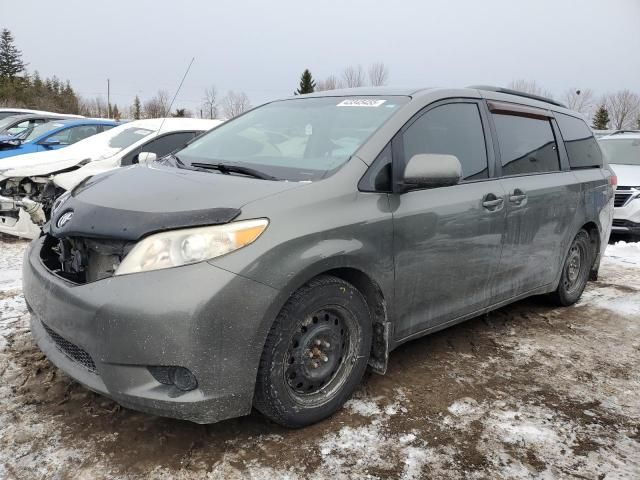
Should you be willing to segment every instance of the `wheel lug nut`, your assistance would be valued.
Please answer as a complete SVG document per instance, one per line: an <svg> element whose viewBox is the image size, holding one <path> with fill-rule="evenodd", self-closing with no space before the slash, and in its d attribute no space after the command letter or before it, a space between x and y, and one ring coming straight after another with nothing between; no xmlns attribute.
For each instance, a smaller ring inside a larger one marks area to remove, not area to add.
<svg viewBox="0 0 640 480"><path fill-rule="evenodd" d="M314 357L313 352L309 351L308 353L308 357L311 358L313 358Z"/></svg>
<svg viewBox="0 0 640 480"><path fill-rule="evenodd" d="M330 343L325 341L323 345L325 349L326 347L327 349L330 348L331 344L330 346Z"/></svg>
<svg viewBox="0 0 640 480"><path fill-rule="evenodd" d="M318 339L315 341L315 345L317 346L320 346L322 342Z"/></svg>
<svg viewBox="0 0 640 480"><path fill-rule="evenodd" d="M325 364L326 363L328 362L328 358L325 354L322 358L322 360Z"/></svg>
<svg viewBox="0 0 640 480"><path fill-rule="evenodd" d="M312 364L313 368L318 368L319 366L318 362L313 362Z"/></svg>

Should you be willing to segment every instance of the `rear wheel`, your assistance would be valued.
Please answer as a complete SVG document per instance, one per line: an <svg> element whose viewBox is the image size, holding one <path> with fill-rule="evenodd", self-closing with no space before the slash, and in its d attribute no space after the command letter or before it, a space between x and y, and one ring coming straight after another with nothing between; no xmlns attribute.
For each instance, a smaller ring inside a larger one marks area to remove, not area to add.
<svg viewBox="0 0 640 480"><path fill-rule="evenodd" d="M579 299L583 292L589 277L590 270L593 264L595 257L594 245L591 242L589 234L584 230L580 230L574 239L570 247L564 262L560 282L557 289L552 295L556 303L562 306L568 306L573 304Z"/></svg>
<svg viewBox="0 0 640 480"><path fill-rule="evenodd" d="M337 411L349 397L360 382L367 365L371 344L372 330L369 310L363 295L350 284L336 277L322 276L313 280L293 294L278 316L268 336L261 359L254 398L255 407L273 421L288 427L300 427L322 420Z"/></svg>

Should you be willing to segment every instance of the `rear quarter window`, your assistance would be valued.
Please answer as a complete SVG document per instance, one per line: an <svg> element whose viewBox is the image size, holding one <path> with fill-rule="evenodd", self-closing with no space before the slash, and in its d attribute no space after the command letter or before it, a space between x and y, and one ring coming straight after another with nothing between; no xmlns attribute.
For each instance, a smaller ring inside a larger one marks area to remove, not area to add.
<svg viewBox="0 0 640 480"><path fill-rule="evenodd" d="M555 113L555 117L565 144L571 169L601 167L603 163L602 153L592 132L583 120L563 114Z"/></svg>

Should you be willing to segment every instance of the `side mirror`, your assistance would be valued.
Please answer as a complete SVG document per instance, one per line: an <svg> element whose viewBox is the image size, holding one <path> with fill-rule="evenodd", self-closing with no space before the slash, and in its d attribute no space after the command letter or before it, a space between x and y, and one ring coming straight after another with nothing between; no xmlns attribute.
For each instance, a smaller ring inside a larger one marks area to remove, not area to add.
<svg viewBox="0 0 640 480"><path fill-rule="evenodd" d="M137 156L139 165L149 165L154 162L157 158L156 154L152 152L142 152Z"/></svg>
<svg viewBox="0 0 640 480"><path fill-rule="evenodd" d="M462 167L457 157L453 155L441 154L416 154L410 159L405 168L403 178L403 183L406 190L417 188L430 188L448 186L458 184L462 176Z"/></svg>
<svg viewBox="0 0 640 480"><path fill-rule="evenodd" d="M61 145L61 143L59 140L55 139L46 139L42 141L39 144L45 147L51 147Z"/></svg>

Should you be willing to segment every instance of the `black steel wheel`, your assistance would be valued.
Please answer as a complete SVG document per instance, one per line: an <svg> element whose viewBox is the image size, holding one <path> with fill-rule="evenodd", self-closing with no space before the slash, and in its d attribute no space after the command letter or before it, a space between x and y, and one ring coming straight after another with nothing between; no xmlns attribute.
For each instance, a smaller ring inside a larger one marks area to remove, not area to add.
<svg viewBox="0 0 640 480"><path fill-rule="evenodd" d="M595 258L595 250L589 235L585 230L580 230L574 239L570 247L564 262L561 275L560 282L557 289L553 294L554 299L559 305L566 306L574 304L581 296L588 280L590 271Z"/></svg>
<svg viewBox="0 0 640 480"><path fill-rule="evenodd" d="M274 323L268 336L261 359L254 398L254 404L258 410L279 424L290 427L299 427L314 423L334 413L350 396L360 381L367 365L371 343L372 330L369 310L365 299L357 289L347 282L333 276L322 276L313 280L292 295Z"/></svg>

